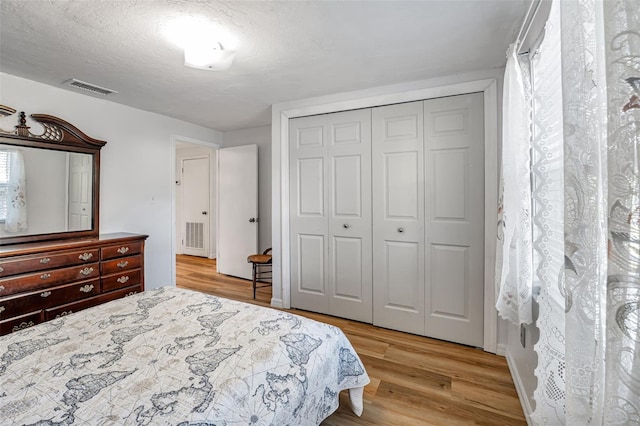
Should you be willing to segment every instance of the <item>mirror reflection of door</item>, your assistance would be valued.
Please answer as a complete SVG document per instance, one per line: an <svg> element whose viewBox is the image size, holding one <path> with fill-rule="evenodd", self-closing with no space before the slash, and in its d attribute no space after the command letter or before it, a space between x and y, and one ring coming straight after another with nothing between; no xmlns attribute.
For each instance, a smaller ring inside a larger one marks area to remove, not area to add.
<svg viewBox="0 0 640 426"><path fill-rule="evenodd" d="M68 231L74 231L91 229L92 225L91 203L92 201L92 156L87 154L69 153L69 188Z"/></svg>
<svg viewBox="0 0 640 426"><path fill-rule="evenodd" d="M199 157L197 158L183 158L182 163L182 178L181 182L182 188L182 253L195 256L207 257L209 252L210 194L210 157Z"/></svg>

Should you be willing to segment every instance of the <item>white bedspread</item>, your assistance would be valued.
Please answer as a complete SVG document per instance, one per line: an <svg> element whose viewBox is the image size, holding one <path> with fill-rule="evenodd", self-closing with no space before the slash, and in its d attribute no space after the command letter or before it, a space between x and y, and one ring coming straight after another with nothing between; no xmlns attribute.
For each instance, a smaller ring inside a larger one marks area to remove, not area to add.
<svg viewBox="0 0 640 426"><path fill-rule="evenodd" d="M338 328L280 311L228 300L187 290L167 287L121 299L5 336L0 337L0 418L2 424L117 424L154 425L158 424L241 425L317 425L337 408L339 391L350 388L354 413L362 413L362 389L369 379L358 356L345 336Z"/></svg>

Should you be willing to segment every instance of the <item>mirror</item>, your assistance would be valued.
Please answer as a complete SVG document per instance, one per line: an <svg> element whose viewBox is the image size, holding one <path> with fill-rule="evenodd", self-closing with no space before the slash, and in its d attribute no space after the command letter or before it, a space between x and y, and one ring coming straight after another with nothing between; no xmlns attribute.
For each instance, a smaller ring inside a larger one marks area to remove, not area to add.
<svg viewBox="0 0 640 426"><path fill-rule="evenodd" d="M27 235L56 233L74 231L86 231L92 229L92 193L93 159L91 154L23 147L0 144L0 238ZM13 175L24 173L24 213L26 220L18 226L7 225L7 212L13 208L6 205L9 200L8 188ZM22 160L15 160L12 156L22 155ZM17 165L23 170L15 170Z"/></svg>
<svg viewBox="0 0 640 426"><path fill-rule="evenodd" d="M39 114L30 115L43 130L41 134L33 134L27 125L25 113L19 113L19 122L14 131L0 130L0 245L68 238L95 237L99 232L99 179L100 149L106 142L90 138L73 126L60 118ZM15 111L0 105L0 115L12 115Z"/></svg>

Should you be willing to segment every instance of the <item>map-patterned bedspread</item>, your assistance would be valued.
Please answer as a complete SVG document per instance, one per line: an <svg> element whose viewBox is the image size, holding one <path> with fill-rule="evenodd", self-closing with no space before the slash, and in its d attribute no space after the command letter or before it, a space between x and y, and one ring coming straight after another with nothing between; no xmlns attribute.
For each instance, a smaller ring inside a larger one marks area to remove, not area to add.
<svg viewBox="0 0 640 426"><path fill-rule="evenodd" d="M338 328L280 311L171 287L166 287L121 299L4 336L0 338L0 417L2 424L62 424L66 425L105 424L153 425L162 424L187 425L317 425L337 408L339 391L349 388L354 412L362 413L362 389L369 379L358 356L345 336Z"/></svg>

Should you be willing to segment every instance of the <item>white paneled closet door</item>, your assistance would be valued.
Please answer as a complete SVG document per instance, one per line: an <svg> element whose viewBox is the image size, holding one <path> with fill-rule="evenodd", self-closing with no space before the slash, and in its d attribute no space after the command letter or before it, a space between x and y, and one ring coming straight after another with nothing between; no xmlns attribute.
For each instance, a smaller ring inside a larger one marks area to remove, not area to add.
<svg viewBox="0 0 640 426"><path fill-rule="evenodd" d="M371 183L371 110L357 110L290 120L290 195L291 298L293 307L324 313L365 322L372 322Z"/></svg>
<svg viewBox="0 0 640 426"><path fill-rule="evenodd" d="M425 265L424 261L425 233L424 196L425 192L424 177L423 101L374 108L372 113L373 213L373 253L374 275L373 323L378 326L418 334L425 334Z"/></svg>
<svg viewBox="0 0 640 426"><path fill-rule="evenodd" d="M425 335L432 337L479 347L483 346L484 290L484 132L483 93L476 93L424 101L424 118L426 169L426 263L425 293L426 298Z"/></svg>

